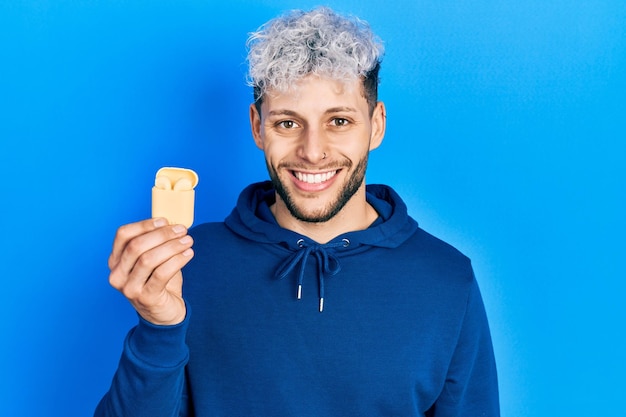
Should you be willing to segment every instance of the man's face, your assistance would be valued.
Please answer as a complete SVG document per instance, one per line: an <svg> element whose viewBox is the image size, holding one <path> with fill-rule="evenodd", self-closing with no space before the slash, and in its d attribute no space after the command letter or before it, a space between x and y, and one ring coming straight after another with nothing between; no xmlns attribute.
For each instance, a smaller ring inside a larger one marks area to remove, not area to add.
<svg viewBox="0 0 626 417"><path fill-rule="evenodd" d="M369 151L379 145L384 134L384 108L381 102L370 116L367 102L362 94L360 79L348 84L309 75L286 93L275 94L271 92L264 97L260 116L252 105L250 110L253 134L258 147L264 151L269 174L278 195L277 203L282 203L296 219L307 222L325 222L331 219L347 205L355 194L364 187L364 179Z"/></svg>

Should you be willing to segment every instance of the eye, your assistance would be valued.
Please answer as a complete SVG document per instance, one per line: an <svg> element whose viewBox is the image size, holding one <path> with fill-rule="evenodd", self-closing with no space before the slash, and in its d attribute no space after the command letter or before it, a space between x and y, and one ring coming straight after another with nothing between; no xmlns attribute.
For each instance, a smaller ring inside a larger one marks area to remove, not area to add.
<svg viewBox="0 0 626 417"><path fill-rule="evenodd" d="M331 124L334 126L338 127L342 127L346 126L350 124L350 121L346 119L342 118L335 118L331 120Z"/></svg>
<svg viewBox="0 0 626 417"><path fill-rule="evenodd" d="M285 120L277 123L276 122L276 126L277 126L284 129L292 129L298 127L298 124L292 120Z"/></svg>

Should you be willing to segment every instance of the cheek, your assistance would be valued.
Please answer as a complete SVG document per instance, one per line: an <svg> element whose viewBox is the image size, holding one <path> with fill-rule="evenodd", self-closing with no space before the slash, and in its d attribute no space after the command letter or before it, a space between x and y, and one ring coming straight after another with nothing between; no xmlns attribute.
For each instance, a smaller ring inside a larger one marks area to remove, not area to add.
<svg viewBox="0 0 626 417"><path fill-rule="evenodd" d="M284 137L271 135L267 135L264 139L264 149L267 154L280 155L285 155L291 152L294 152L297 144L297 141Z"/></svg>
<svg viewBox="0 0 626 417"><path fill-rule="evenodd" d="M369 142L362 142L354 143L353 145L344 149L344 153L345 151L347 156L354 162L357 162L370 152Z"/></svg>
<svg viewBox="0 0 626 417"><path fill-rule="evenodd" d="M274 165L278 165L278 163L284 159L288 155L288 151L285 146L285 145L275 141L269 141L265 140L263 149L265 156L266 160Z"/></svg>

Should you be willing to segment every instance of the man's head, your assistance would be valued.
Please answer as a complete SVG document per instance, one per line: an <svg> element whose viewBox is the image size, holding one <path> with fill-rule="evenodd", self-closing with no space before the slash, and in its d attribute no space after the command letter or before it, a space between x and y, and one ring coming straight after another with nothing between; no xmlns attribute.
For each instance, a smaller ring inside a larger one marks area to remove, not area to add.
<svg viewBox="0 0 626 417"><path fill-rule="evenodd" d="M362 82L362 92L372 112L377 102L378 74L384 48L366 23L356 18L351 19L338 15L328 8L321 7L308 12L294 11L270 21L251 35L248 41L249 83L253 88L255 103L259 111L266 94L273 92L284 93L298 81L311 74L339 81L349 82L359 77Z"/></svg>
<svg viewBox="0 0 626 417"><path fill-rule="evenodd" d="M325 7L305 13L297 11L276 19L263 26L260 31L252 35L249 45L250 81L255 93L255 103L250 106L250 118L253 136L258 147L264 151L267 167L277 195L276 204L271 207L279 223L283 226L295 219L299 222L325 224L336 219L352 230L360 228L371 219L373 209L369 210L366 202L364 180L369 152L381 143L385 129L385 111L383 102L377 101L378 72L382 48L366 24L358 20L343 18Z"/></svg>

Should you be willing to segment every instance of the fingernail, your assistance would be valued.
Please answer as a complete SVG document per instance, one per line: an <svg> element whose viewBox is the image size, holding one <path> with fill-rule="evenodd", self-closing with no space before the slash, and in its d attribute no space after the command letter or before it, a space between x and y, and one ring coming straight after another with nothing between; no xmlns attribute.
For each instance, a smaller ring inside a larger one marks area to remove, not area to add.
<svg viewBox="0 0 626 417"><path fill-rule="evenodd" d="M192 240L192 238L191 237L187 235L180 239L179 242L182 244L187 244L191 242Z"/></svg>
<svg viewBox="0 0 626 417"><path fill-rule="evenodd" d="M159 228L164 226L168 224L167 223L166 219L162 218L156 218L153 223L155 227Z"/></svg>
<svg viewBox="0 0 626 417"><path fill-rule="evenodd" d="M181 233L185 231L185 227L182 225L175 225L172 230L176 233Z"/></svg>
<svg viewBox="0 0 626 417"><path fill-rule="evenodd" d="M182 253L183 255L188 257L193 255L193 251L190 247L189 249L187 249Z"/></svg>

